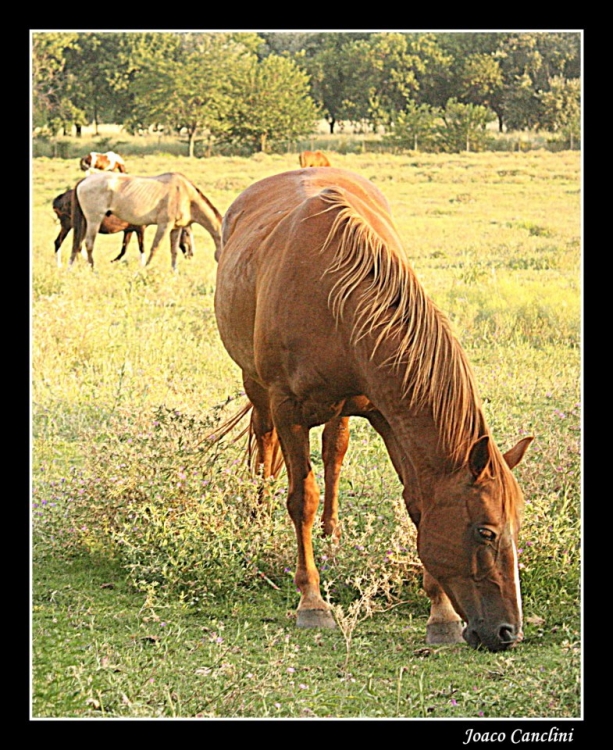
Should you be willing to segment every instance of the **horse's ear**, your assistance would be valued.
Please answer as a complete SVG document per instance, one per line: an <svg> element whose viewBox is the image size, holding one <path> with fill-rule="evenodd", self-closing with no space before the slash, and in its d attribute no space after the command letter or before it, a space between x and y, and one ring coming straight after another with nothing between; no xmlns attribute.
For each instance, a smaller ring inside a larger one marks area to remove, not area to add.
<svg viewBox="0 0 613 750"><path fill-rule="evenodd" d="M475 441L470 449L468 463L470 471L475 481L479 479L487 467L490 461L489 442L489 436L486 435Z"/></svg>
<svg viewBox="0 0 613 750"><path fill-rule="evenodd" d="M534 438L531 436L521 440L512 448L502 455L510 469L513 469L522 459L529 445Z"/></svg>

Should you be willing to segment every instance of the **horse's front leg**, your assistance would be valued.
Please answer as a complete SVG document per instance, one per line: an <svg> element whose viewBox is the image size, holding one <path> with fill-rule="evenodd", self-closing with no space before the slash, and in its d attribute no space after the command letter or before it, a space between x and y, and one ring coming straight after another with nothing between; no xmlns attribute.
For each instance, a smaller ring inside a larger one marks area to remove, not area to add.
<svg viewBox="0 0 613 750"><path fill-rule="evenodd" d="M146 259L144 242L145 230L146 226L140 226L135 229L136 232L141 264L143 266L145 265Z"/></svg>
<svg viewBox="0 0 613 750"><path fill-rule="evenodd" d="M171 266L172 270L175 271L176 269L177 257L179 249L179 244L181 236L182 230L180 227L175 227L170 233Z"/></svg>
<svg viewBox="0 0 613 750"><path fill-rule="evenodd" d="M150 264L159 247L166 238L170 236L172 228L168 223L158 225L149 254L146 265Z"/></svg>
<svg viewBox="0 0 613 750"><path fill-rule="evenodd" d="M423 581L424 589L431 602L430 616L427 622L426 637L426 642L430 644L446 644L464 642L462 634L464 629L463 622L453 607L449 599L435 579L424 568Z"/></svg>
<svg viewBox="0 0 613 750"><path fill-rule="evenodd" d="M334 628L336 624L328 605L323 599L320 592L320 579L314 558L312 542L312 529L319 502L319 493L310 461L309 448L309 429L299 422L297 410L288 399L282 396L271 403L274 423L280 440L288 473L289 485L287 507L296 532L298 552L297 567L294 581L301 594L297 615L297 626L309 628L313 627Z"/></svg>
<svg viewBox="0 0 613 750"><path fill-rule="evenodd" d="M323 532L325 536L332 536L335 541L340 540L341 532L339 522L338 507L339 486L341 467L349 444L349 417L335 417L325 424L322 437L322 454L324 466L325 483L324 508L322 519Z"/></svg>

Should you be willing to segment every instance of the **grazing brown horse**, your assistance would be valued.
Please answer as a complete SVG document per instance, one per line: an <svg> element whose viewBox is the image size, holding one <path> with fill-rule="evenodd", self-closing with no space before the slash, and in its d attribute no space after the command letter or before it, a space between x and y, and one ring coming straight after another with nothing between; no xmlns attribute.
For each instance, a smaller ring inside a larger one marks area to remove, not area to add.
<svg viewBox="0 0 613 750"><path fill-rule="evenodd" d="M112 214L129 224L145 226L156 223L157 229L147 261L150 263L158 247L166 238L170 238L172 270L176 269L176 260L181 232L195 222L204 227L212 236L216 249L215 258L219 255L220 243L221 214L197 187L180 173L167 173L154 177L147 177L101 172L86 177L76 185L73 200L72 216L74 229L72 254L70 260L71 265L79 252L84 239L89 263L93 269L93 249L96 236L105 216Z"/></svg>
<svg viewBox="0 0 613 750"><path fill-rule="evenodd" d="M522 617L516 545L523 497L511 470L521 459L532 438L525 438L503 456L492 438L481 407L471 368L444 315L427 296L412 270L397 233L385 198L372 183L353 173L332 167L281 173L253 184L236 199L224 217L215 298L218 329L227 351L241 369L246 393L253 406L252 423L264 477L271 472L276 446L280 444L288 474L288 510L296 531L298 554L295 582L301 594L296 623L302 627L334 627L334 619L321 595L311 536L319 496L309 456L309 428L355 416L365 417L383 439L403 487L405 505L418 530L418 552L424 567L424 586L432 605L426 631L428 642L454 642L463 638L471 645L497 651L513 645L522 637Z"/></svg>
<svg viewBox="0 0 613 750"><path fill-rule="evenodd" d="M299 156L299 163L302 168L309 167L327 167L331 166L328 157L322 152L318 150L316 151L303 151Z"/></svg>
<svg viewBox="0 0 613 750"><path fill-rule="evenodd" d="M119 255L111 260L113 262L119 261L125 254L129 241L134 233L137 237L141 260L144 260L144 226L129 225L112 214L104 217L99 230L99 234L114 234L120 232L124 233L123 241ZM60 248L65 238L72 229L72 202L73 190L69 190L57 196L53 201L52 207L60 222L60 231L54 242L57 264L61 268L61 257ZM193 240L191 231L189 227L182 230L180 241L180 249L186 257L193 257Z"/></svg>
<svg viewBox="0 0 613 750"><path fill-rule="evenodd" d="M80 159L80 168L84 171L91 173L98 171L106 171L126 173L126 168L125 163L122 157L114 152L110 151L105 153L91 152Z"/></svg>

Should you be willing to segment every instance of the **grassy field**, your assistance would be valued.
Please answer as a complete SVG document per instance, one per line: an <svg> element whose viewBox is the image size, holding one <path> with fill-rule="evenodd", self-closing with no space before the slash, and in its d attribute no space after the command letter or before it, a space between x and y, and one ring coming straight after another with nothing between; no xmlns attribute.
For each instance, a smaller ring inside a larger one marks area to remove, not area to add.
<svg viewBox="0 0 613 750"><path fill-rule="evenodd" d="M31 717L114 718L334 718L523 719L575 719L582 716L581 601L581 165L579 152L441 155L331 154L332 162L373 180L388 197L400 234L427 291L449 317L473 365L492 431L504 451L527 433L536 438L516 473L527 498L520 552L526 640L515 650L499 654L475 652L467 646L425 647L428 602L421 590L414 532L401 504L400 486L381 443L368 426L355 419L341 483L342 544L336 549L319 537L315 546L324 588L329 595L340 627L332 632L298 631L293 622L298 598L292 580L295 557L294 533L284 507L285 477L272 484L273 507L253 521L258 483L244 471L244 444L228 442L206 450L205 435L240 403L240 375L219 341L213 311L215 268L212 238L196 226L194 259L179 258L177 274L170 271L170 253L163 247L147 271L140 267L135 239L122 262L110 264L121 243L120 235L97 237L93 274L81 257L70 272L66 269L72 234L63 247L64 267L57 269L52 243L59 230L50 201L81 178L77 160L34 158L32 168L32 642ZM129 172L146 175L179 170L197 184L222 213L252 181L298 166L297 154L197 159L162 154L129 158ZM322 476L319 432L313 430L314 465Z"/></svg>

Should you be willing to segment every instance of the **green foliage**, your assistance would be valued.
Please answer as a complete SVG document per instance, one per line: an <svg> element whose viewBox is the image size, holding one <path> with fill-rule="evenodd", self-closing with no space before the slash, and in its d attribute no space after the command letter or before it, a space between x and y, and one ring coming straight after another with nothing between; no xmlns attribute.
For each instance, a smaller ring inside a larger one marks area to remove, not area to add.
<svg viewBox="0 0 613 750"><path fill-rule="evenodd" d="M566 80L560 77L555 77L550 80L550 89L541 93L540 99L543 111L540 120L539 127L552 133L561 132L571 150L579 142L581 135L581 87L579 79Z"/></svg>
<svg viewBox="0 0 613 750"><path fill-rule="evenodd" d="M442 123L437 130L442 150L449 152L472 151L480 151L484 149L487 141L486 125L495 118L493 112L483 105L463 104L454 98L448 101L441 113Z"/></svg>
<svg viewBox="0 0 613 750"><path fill-rule="evenodd" d="M135 589L147 592L152 587L194 602L206 597L229 596L236 586L259 588L261 575L273 585L284 586L285 573L294 564L294 546L284 502L285 482L268 481L267 486L247 472L244 440L237 446L232 441L213 442L211 436L224 412L220 406L203 419L160 407L151 415L116 417L112 430L90 447L83 466L54 487L55 511L35 526L35 545L60 549L80 549L118 561L126 570ZM355 519L350 516L345 524L345 551L334 555L322 569L335 596L352 598L354 569L358 568L377 582L375 587L389 599L400 594L404 583L419 567L416 557L407 551L416 543L403 508L396 506L397 525L381 521L382 515L364 507Z"/></svg>
<svg viewBox="0 0 613 750"><path fill-rule="evenodd" d="M266 152L277 142L298 139L313 131L318 115L318 109L309 94L308 77L294 62L286 58L271 55L260 61L253 57L240 66L235 66L232 76L232 92L233 104L226 116L227 129L224 138L232 142L246 142L255 150Z"/></svg>
<svg viewBox="0 0 613 750"><path fill-rule="evenodd" d="M258 34L251 32L37 32L33 34L33 126L54 133L90 123L115 122L134 128L146 123L162 123L164 127L186 129L190 152L199 129L210 146L213 138L223 133L225 106L219 90L224 90L243 111L233 122L262 148L262 140L277 139L280 126L286 131L282 141L295 138L294 129L288 129L288 118L308 121L302 80L294 91L296 102L290 104L292 76L276 62L276 73L263 67L252 82L257 86L252 92L237 61L241 53L261 64L268 59L292 61L306 73L309 93L327 118L332 134L338 122L347 121L367 133L391 125L411 100L437 109L453 98L464 104L489 107L498 117L499 129L569 128L554 115L561 110L559 81L580 82L581 36L578 32L473 32L445 33L364 32L269 32ZM261 86L269 75L270 99L288 113L285 124L269 122L260 133L255 133L259 114L271 121L273 113L248 97L265 98ZM562 110L574 109L574 94L570 91ZM291 87L281 97L278 75ZM234 90L231 83L235 74L240 85ZM577 119L568 110L565 118ZM575 124L571 136L577 140Z"/></svg>
<svg viewBox="0 0 613 750"><path fill-rule="evenodd" d="M384 142L394 148L406 149L418 151L427 151L436 150L437 140L435 126L437 120L440 116L439 112L424 104L419 105L410 99L405 109L399 113L394 124L392 133L384 138Z"/></svg>
<svg viewBox="0 0 613 750"><path fill-rule="evenodd" d="M190 44L186 44L175 58L145 58L141 64L141 70L130 87L133 98L133 110L127 120L127 125L131 131L145 130L151 126L166 128L179 133L184 128L188 137L188 155L193 156L196 135L204 135L210 144L227 130L224 121L233 103L230 82L231 73L246 53L242 45L232 44L224 35L202 34Z"/></svg>
<svg viewBox="0 0 613 750"><path fill-rule="evenodd" d="M52 135L56 134L65 122L71 122L74 118L81 119L83 114L71 100L71 92L75 82L74 76L67 67L67 54L77 46L78 34L71 32L69 33L44 33L34 34L32 41L33 62L32 66L33 110L33 127L38 127Z"/></svg>

